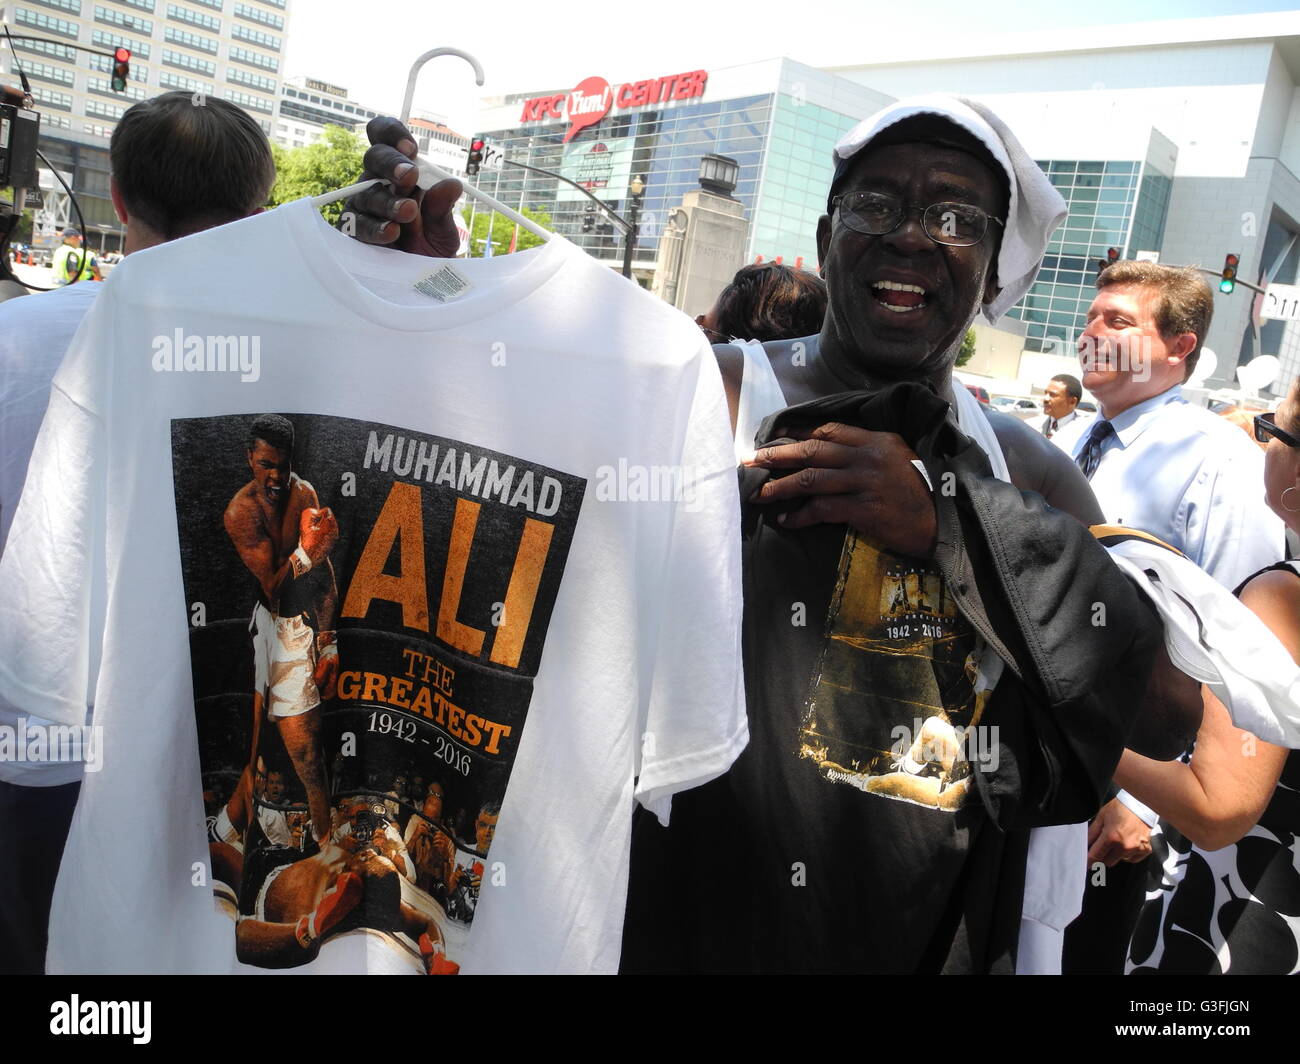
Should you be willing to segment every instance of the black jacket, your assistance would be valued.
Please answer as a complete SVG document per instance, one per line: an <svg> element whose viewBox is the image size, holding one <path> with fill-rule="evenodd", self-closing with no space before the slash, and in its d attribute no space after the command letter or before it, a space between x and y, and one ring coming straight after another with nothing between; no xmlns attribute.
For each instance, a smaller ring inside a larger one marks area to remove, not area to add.
<svg viewBox="0 0 1300 1064"><path fill-rule="evenodd" d="M900 434L923 460L933 486L938 516L937 565L959 611L1008 665L979 718L998 739L998 757L970 763L976 794L951 811L865 794L857 785L828 781L816 759L800 752L811 678L818 672L846 537L844 525L783 530L770 506L745 506L745 667L751 743L723 777L675 798L669 829L642 815L635 825L622 968L636 972L992 972L1013 970L1022 901L1029 826L1087 820L1099 808L1144 691L1161 624L1080 522L993 476L983 451L945 419L949 406L924 385L898 384L872 395L843 394L788 408L763 422L757 443L774 442L777 426L813 426L833 421ZM744 469L741 490L747 500L767 472ZM876 713L864 700L860 720L874 726ZM840 711L855 712L855 696L847 695Z"/></svg>

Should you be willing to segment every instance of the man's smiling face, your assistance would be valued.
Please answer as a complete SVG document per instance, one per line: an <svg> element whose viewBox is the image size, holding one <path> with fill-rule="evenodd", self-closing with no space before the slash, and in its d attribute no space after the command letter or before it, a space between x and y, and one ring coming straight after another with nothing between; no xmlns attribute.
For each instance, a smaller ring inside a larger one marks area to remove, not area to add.
<svg viewBox="0 0 1300 1064"><path fill-rule="evenodd" d="M818 227L819 249L830 302L823 336L844 359L869 376L902 379L930 378L950 369L964 334L982 302L996 295L995 264L1002 228L990 221L982 238L971 247L936 244L922 226L921 212L933 203L952 202L980 207L989 217L1006 218L1006 182L983 159L959 147L962 135L952 124L937 120L946 129L939 141L911 140L873 144L862 150L848 174L836 187L837 195L863 190L899 196L910 211L894 232L869 236L846 226L837 212ZM907 136L922 136L936 124L926 121L908 124Z"/></svg>

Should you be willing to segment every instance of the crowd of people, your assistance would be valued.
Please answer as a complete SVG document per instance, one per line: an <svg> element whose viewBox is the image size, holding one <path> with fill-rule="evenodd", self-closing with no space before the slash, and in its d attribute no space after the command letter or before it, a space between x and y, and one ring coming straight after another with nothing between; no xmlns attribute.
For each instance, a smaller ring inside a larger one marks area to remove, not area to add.
<svg viewBox="0 0 1300 1064"><path fill-rule="evenodd" d="M1300 967L1298 757L1241 730L1220 698L1170 660L1159 613L1109 557L1105 537L1141 538L1184 556L1244 603L1300 662L1300 567L1286 561L1285 529L1300 533L1300 379L1274 413L1253 419L1256 440L1182 396L1209 330L1214 296L1197 271L1123 260L1103 271L1079 341L1080 369L1047 382L1042 418L1031 423L980 405L952 375L963 338L978 314L993 322L1027 292L1067 206L1010 130L983 105L949 96L893 102L839 142L818 233L818 273L768 263L744 267L697 322L714 348L741 460L746 562L744 648L750 743L725 775L676 798L668 827L639 812L630 824L633 859L621 966L626 972L1294 972ZM274 176L269 145L254 120L224 101L171 92L131 107L113 134L112 200L126 228L126 254L260 211ZM349 812L354 840L297 863L240 938L242 949L293 952L312 946L366 879L405 870L448 899L461 879L440 783L403 780ZM78 791L76 766L0 766L0 970L41 972L50 897ZM0 304L0 551L58 362L101 286L77 284ZM349 202L350 234L367 243L439 258L455 255L458 181L417 189L414 140L395 119L372 120L364 175L386 179ZM310 803L262 831L322 842L331 830L325 797L307 786ZM247 766L243 789L272 819L292 764ZM438 929L405 907L400 913L435 964ZM491 836L500 808L478 809L473 831ZM1094 417L1077 414L1085 387L1100 406ZM355 837L377 840L359 856Z"/></svg>

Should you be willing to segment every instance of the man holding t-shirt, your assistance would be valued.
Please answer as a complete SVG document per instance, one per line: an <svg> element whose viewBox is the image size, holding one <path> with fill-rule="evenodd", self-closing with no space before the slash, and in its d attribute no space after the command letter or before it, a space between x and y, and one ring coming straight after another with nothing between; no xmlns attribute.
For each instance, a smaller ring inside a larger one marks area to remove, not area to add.
<svg viewBox="0 0 1300 1064"><path fill-rule="evenodd" d="M751 744L725 777L678 797L667 831L642 820L636 827L623 967L634 971L1009 971L1015 952L1029 826L1090 817L1126 738L1168 758L1195 725L1194 684L1178 692L1193 719L1144 733L1083 697L1070 713L1043 692L1048 671L1084 679L1051 624L1062 600L1077 610L1111 575L1083 526L1102 518L1082 476L1065 455L1016 419L990 413L986 423L961 422L966 435L984 434L1016 489L1039 493L1078 522L988 477L970 506L994 514L1025 568L1017 613L996 597L1002 571L976 571L994 626L934 561L953 546L914 451L899 434L858 425L826 399L851 391L859 401L906 381L961 407L950 374L965 331L981 306L994 318L1026 291L1064 206L998 119L951 98L911 108L900 102L861 125L840 143L828 214L818 226L819 249L830 302L820 335L769 344L759 362L747 363L738 348L717 348L734 420L754 408L750 382L764 376L775 405L820 401L841 413L790 427L752 463L760 470L780 471L751 496L747 526L768 529L747 551L745 648ZM447 253L442 208L452 183L443 182L418 202L376 188L352 201L359 238L420 253ZM1126 585L1110 584L1117 618L1108 631L1081 633L1111 674L1088 678L1139 703L1159 625ZM407 138L396 124L372 123L367 170L410 192L416 176L395 146ZM1057 656L1025 679L1003 676L983 634L1001 645L1052 644ZM921 732L961 735L970 749L979 721L1003 729L979 761L929 756ZM1047 532L1079 572L1034 579L1052 563L1032 553ZM914 688L927 696L893 733L876 710L898 711ZM871 618L872 604L905 603L902 614ZM779 542L789 565L764 551ZM1028 632L1027 613L1048 619Z"/></svg>

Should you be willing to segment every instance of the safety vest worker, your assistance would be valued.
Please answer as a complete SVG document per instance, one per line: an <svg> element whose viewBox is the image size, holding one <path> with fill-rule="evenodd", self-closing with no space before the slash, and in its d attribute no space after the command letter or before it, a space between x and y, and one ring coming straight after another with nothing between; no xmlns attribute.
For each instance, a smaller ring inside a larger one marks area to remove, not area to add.
<svg viewBox="0 0 1300 1064"><path fill-rule="evenodd" d="M54 253L51 264L56 285L62 286L70 283L74 280L101 280L100 272L91 251L82 248L82 236L78 230L70 228L63 231L63 243Z"/></svg>

